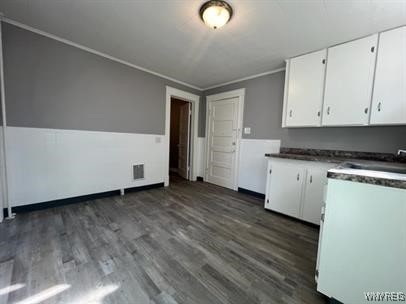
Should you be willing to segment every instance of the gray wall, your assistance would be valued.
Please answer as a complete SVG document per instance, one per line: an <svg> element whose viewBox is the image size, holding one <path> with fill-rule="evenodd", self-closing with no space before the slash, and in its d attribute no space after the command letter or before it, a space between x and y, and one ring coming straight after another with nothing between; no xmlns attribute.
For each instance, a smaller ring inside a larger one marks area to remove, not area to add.
<svg viewBox="0 0 406 304"><path fill-rule="evenodd" d="M7 117L9 126L69 129L157 134L164 134L165 108L165 86L169 85L199 95L204 96L239 88L246 88L244 126L251 127L251 133L243 138L272 139L282 139L282 146L384 152L393 152L400 147L406 147L406 127L315 128L281 129L281 119L283 96L284 72L277 73L201 92L87 52L13 26L3 22L3 44L4 52ZM199 117L199 136L205 136L205 101L202 101Z"/></svg>
<svg viewBox="0 0 406 304"><path fill-rule="evenodd" d="M241 88L246 88L244 116L244 127L251 127L251 135L243 135L244 138L263 139L281 139L281 145L285 147L304 148L333 149L356 151L387 152L395 153L401 147L406 148L406 126L388 127L354 127L332 128L313 128L281 129L284 82L285 72L277 73L205 91L204 96ZM202 113L201 123L205 123L205 113Z"/></svg>
<svg viewBox="0 0 406 304"><path fill-rule="evenodd" d="M31 32L30 32L3 22L3 38L7 120L9 126L48 128L156 134L164 134L165 122L165 86L167 85L199 95L201 92L110 60Z"/></svg>

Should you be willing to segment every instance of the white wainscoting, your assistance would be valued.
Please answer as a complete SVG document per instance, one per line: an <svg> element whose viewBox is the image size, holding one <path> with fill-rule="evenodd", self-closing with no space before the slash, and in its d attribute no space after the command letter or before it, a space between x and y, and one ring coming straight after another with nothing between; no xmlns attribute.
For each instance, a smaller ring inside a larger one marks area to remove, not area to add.
<svg viewBox="0 0 406 304"><path fill-rule="evenodd" d="M4 173L3 152L3 137L2 139L3 133L3 128L4 127L0 126L0 222L4 221L3 220L3 209L5 206L4 207L3 194L3 182L4 184L3 177Z"/></svg>
<svg viewBox="0 0 406 304"><path fill-rule="evenodd" d="M87 131L47 129L34 128L8 127L8 143L7 147L9 175L8 179L10 200L13 206L17 206L78 196L120 189L140 186L164 182L166 174L165 159L164 135L135 134ZM145 163L145 179L134 181L132 177L132 165L141 163Z"/></svg>
<svg viewBox="0 0 406 304"><path fill-rule="evenodd" d="M238 187L242 188L263 194L265 194L267 167L267 159L264 155L267 153L279 153L280 149L280 140L247 139L241 139L240 156L239 179Z"/></svg>
<svg viewBox="0 0 406 304"><path fill-rule="evenodd" d="M196 171L196 176L205 177L205 150L206 138L204 137L198 137L197 146L197 161L196 161L198 165Z"/></svg>

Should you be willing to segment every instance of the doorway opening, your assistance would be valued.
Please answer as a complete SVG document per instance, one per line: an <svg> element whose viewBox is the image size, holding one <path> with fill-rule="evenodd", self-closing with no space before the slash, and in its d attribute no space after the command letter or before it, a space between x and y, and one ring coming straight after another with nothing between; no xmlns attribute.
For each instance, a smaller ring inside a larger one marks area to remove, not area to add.
<svg viewBox="0 0 406 304"><path fill-rule="evenodd" d="M198 134L198 123L200 96L181 90L166 85L165 128L165 138L164 136L166 154L164 168L165 166L164 179L165 186L169 186L170 160L170 155L171 111L171 102L172 98L188 102L191 110L191 116L189 116L189 146L188 144L189 152L187 155L189 156L189 166L188 179L191 181L196 181L197 179L201 155L199 147Z"/></svg>
<svg viewBox="0 0 406 304"><path fill-rule="evenodd" d="M179 177L190 181L191 165L191 123L192 113L191 108L192 106L190 102L173 97L171 97L170 130L170 149L169 153L170 157L170 164L169 169L170 178L175 179Z"/></svg>

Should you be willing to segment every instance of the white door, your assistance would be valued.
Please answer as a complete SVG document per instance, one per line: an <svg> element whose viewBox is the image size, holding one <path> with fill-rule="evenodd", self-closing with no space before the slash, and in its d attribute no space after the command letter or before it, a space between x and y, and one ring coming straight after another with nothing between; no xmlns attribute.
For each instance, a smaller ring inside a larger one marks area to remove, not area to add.
<svg viewBox="0 0 406 304"><path fill-rule="evenodd" d="M306 184L304 198L302 208L302 219L309 222L319 225L320 223L321 211L323 203L324 188L327 183L327 171L333 167L331 165L325 166L318 164L315 166L311 166L307 168Z"/></svg>
<svg viewBox="0 0 406 304"><path fill-rule="evenodd" d="M374 71L377 45L377 35L368 36L368 37L333 47L328 49L325 91L322 122L323 126L367 125L369 121L369 113L371 101Z"/></svg>
<svg viewBox="0 0 406 304"><path fill-rule="evenodd" d="M267 209L269 209L288 215L298 218L300 217L300 211L303 181L305 177L305 168L295 163L280 161L271 161L271 165L270 180L268 197L266 204Z"/></svg>
<svg viewBox="0 0 406 304"><path fill-rule="evenodd" d="M320 126L321 122L321 113L322 109L323 95L326 60L326 50L316 52L290 59L289 64L289 74L287 100L286 126L290 127L309 126Z"/></svg>
<svg viewBox="0 0 406 304"><path fill-rule="evenodd" d="M237 151L239 127L238 125L239 117L239 97L235 97L226 99L210 101L208 105L209 109L208 128L208 140L207 163L207 168L206 181L214 184L232 189L236 189L236 171Z"/></svg>
<svg viewBox="0 0 406 304"><path fill-rule="evenodd" d="M406 124L406 27L402 27L396 29L381 33L379 40L379 49L377 61L371 116L371 124Z"/></svg>
<svg viewBox="0 0 406 304"><path fill-rule="evenodd" d="M187 180L189 177L189 150L190 128L190 117L191 113L190 108L190 103L188 102L180 107L179 126L179 135L178 158L178 174Z"/></svg>

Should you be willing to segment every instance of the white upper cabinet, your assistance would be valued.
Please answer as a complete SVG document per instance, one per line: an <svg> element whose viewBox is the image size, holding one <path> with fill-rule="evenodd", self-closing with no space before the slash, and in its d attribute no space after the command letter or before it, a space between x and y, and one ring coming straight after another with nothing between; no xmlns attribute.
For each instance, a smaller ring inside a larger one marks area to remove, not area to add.
<svg viewBox="0 0 406 304"><path fill-rule="evenodd" d="M371 124L406 124L406 27L402 27L396 29L381 33L379 39L379 47L376 70L371 113Z"/></svg>
<svg viewBox="0 0 406 304"><path fill-rule="evenodd" d="M286 127L303 127L320 126L321 122L321 115L323 99L323 93L325 72L326 50L320 51L293 58L288 61L287 66L288 79L286 99Z"/></svg>
<svg viewBox="0 0 406 304"><path fill-rule="evenodd" d="M377 42L378 34L336 46L328 49L328 54L325 89L322 125L327 126L346 126L367 125L369 121L372 90L377 46Z"/></svg>

